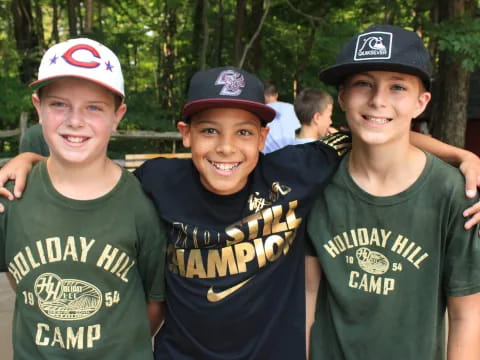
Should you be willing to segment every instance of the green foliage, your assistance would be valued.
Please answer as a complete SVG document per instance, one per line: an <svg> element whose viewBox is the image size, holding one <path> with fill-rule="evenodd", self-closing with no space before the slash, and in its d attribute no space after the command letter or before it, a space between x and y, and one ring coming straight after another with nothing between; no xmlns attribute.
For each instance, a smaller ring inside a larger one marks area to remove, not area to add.
<svg viewBox="0 0 480 360"><path fill-rule="evenodd" d="M462 66L467 70L472 71L480 65L480 19L468 17L464 17L462 18L445 21L430 28L430 34L438 39L438 46L440 51L445 51L458 57L461 59Z"/></svg>
<svg viewBox="0 0 480 360"><path fill-rule="evenodd" d="M467 18L438 25L430 25L434 0L303 0L270 0L271 8L260 33L260 49L250 50L244 66L246 70L255 71L262 80L271 80L276 83L282 100L293 102L296 90L307 87L325 88L317 76L322 69L333 64L341 45L354 34L376 23L389 23L421 31L428 40L438 41L438 49L458 55L466 69L473 70L480 60L480 19ZM172 130L186 99L186 90L189 78L199 67L199 55L202 40L198 33L199 19L194 19L197 0L95 0L94 32L78 35L93 38L108 45L120 58L125 78L128 111L119 128L163 131ZM10 6L12 1L0 0L0 123L3 128L17 128L20 111L33 111L30 102L30 90L18 81L21 56L17 51L13 33L13 19ZM237 0L210 0L207 11L208 29L208 48L206 54L207 66L233 65L233 57ZM113 141L111 150L115 154L125 151L137 152L169 151L170 143L121 141ZM47 0L35 0L42 8L44 48L52 46L53 13L52 2ZM260 14L253 14L254 0L248 0L241 38L243 46L249 41L256 27L253 20ZM69 34L66 1L59 0L58 28L61 41L66 40ZM336 125L342 124L343 116L336 107L334 116ZM79 13L85 16L84 2L78 1ZM311 49L307 44L314 28L314 39ZM334 97L337 89L326 87ZM219 15L220 1L223 9L223 16Z"/></svg>
<svg viewBox="0 0 480 360"><path fill-rule="evenodd" d="M18 128L20 113L32 111L33 107L31 104L31 96L32 90L22 83L17 78L9 77L4 77L1 81L2 83L0 87L0 123L2 129L11 129Z"/></svg>

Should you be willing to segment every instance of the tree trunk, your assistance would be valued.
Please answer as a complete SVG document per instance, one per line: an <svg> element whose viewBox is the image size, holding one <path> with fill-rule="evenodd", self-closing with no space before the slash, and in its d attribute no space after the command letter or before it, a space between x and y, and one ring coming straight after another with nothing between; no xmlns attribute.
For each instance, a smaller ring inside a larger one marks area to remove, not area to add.
<svg viewBox="0 0 480 360"><path fill-rule="evenodd" d="M35 32L37 35L38 40L38 44L40 48L44 48L44 36L43 19L42 10L40 2L40 0L35 0L34 2L35 16L34 23L35 21Z"/></svg>
<svg viewBox="0 0 480 360"><path fill-rule="evenodd" d="M77 23L76 8L77 0L67 0L67 12L69 28L69 33L70 37L74 37L78 35L77 27Z"/></svg>
<svg viewBox="0 0 480 360"><path fill-rule="evenodd" d="M177 21L176 17L177 7L175 6L170 9L168 1L165 1L164 10L163 30L164 38L161 44L157 74L158 72L159 96L159 102L164 109L170 110L174 109L174 99L175 53L175 45L174 41L177 29ZM175 118L172 118L172 124L175 124Z"/></svg>
<svg viewBox="0 0 480 360"><path fill-rule="evenodd" d="M218 66L223 65L222 56L223 52L224 34L224 19L223 0L218 0L217 2L218 10L216 18L216 24L214 32L213 37L214 48L212 52L212 56L211 60L213 65Z"/></svg>
<svg viewBox="0 0 480 360"><path fill-rule="evenodd" d="M194 25L192 37L192 55L194 64L191 70L191 76L197 69L205 69L207 65L208 34L209 30L208 21L208 0L197 0L196 3L195 10L193 15Z"/></svg>
<svg viewBox="0 0 480 360"><path fill-rule="evenodd" d="M58 21L59 18L58 13L58 5L57 0L52 0L52 8L53 12L52 19L52 30L51 37L54 41L56 43L60 42L59 41Z"/></svg>
<svg viewBox="0 0 480 360"><path fill-rule="evenodd" d="M21 63L19 68L20 78L23 83L28 83L34 80L39 63L38 55L40 52L38 48L39 44L33 21L30 0L12 0L11 7L14 25L14 32L16 43L16 47L21 59Z"/></svg>
<svg viewBox="0 0 480 360"><path fill-rule="evenodd" d="M234 35L234 44L233 55L234 63L238 66L241 60L242 53L243 47L243 43L242 39L246 9L246 0L237 0L236 5Z"/></svg>
<svg viewBox="0 0 480 360"><path fill-rule="evenodd" d="M462 59L459 55L448 51L441 51L439 55L438 77L435 85L436 95L436 102L433 108L432 119L432 135L447 143L460 147L464 147L465 141L465 134L467 122L467 110L469 91L470 77L471 73L462 67L461 63ZM439 0L439 21L457 18L464 15L466 11L470 11L465 5L470 5L468 0Z"/></svg>
<svg viewBox="0 0 480 360"><path fill-rule="evenodd" d="M207 59L206 61L207 55L209 35L208 12L208 0L203 0L201 23L202 23L202 43L199 60L200 69L205 70L207 66Z"/></svg>
<svg viewBox="0 0 480 360"><path fill-rule="evenodd" d="M87 33L92 33L93 31L93 16L94 10L93 12L94 6L94 1L92 0L86 0L85 3L85 25L84 32Z"/></svg>

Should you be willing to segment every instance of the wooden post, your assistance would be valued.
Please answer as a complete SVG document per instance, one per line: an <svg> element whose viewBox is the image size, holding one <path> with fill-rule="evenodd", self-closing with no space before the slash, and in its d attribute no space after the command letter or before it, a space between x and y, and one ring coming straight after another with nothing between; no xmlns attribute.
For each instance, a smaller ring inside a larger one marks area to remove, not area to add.
<svg viewBox="0 0 480 360"><path fill-rule="evenodd" d="M27 128L28 122L28 112L22 112L20 115L20 122L19 126L20 130L19 140L19 144L21 143L25 132Z"/></svg>

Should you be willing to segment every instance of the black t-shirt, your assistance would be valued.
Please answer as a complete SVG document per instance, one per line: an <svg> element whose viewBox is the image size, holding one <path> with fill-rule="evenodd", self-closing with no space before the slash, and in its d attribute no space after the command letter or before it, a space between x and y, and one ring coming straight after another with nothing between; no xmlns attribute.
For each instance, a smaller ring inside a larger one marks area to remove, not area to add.
<svg viewBox="0 0 480 360"><path fill-rule="evenodd" d="M304 247L303 243L305 218L315 194L326 184L338 165L338 154L333 148L319 142L302 145L289 146L260 158L244 189L234 195L222 196L211 193L201 185L198 172L190 159L154 159L147 162L135 172L148 195L154 200L161 217L171 225L167 252L166 291L166 320L155 341L155 359L195 360L280 359L301 359L305 357Z"/></svg>

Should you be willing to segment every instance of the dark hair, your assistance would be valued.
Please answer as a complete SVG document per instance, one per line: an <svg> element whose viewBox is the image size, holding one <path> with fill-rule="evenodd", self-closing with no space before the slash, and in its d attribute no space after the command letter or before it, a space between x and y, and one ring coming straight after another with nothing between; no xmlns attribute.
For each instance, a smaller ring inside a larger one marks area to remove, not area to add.
<svg viewBox="0 0 480 360"><path fill-rule="evenodd" d="M278 94L278 92L274 83L270 81L266 81L265 83L264 81L264 95L266 96L270 96Z"/></svg>
<svg viewBox="0 0 480 360"><path fill-rule="evenodd" d="M114 108L115 112L116 112L123 102L123 98L121 96L110 91L114 98ZM42 100L42 93L43 87L41 87L36 90L36 94L37 93L39 99Z"/></svg>
<svg viewBox="0 0 480 360"><path fill-rule="evenodd" d="M325 91L317 89L308 88L301 91L297 96L294 103L294 108L296 115L299 120L301 124L310 125L316 112L323 113L329 104L333 104L333 100L332 96Z"/></svg>

